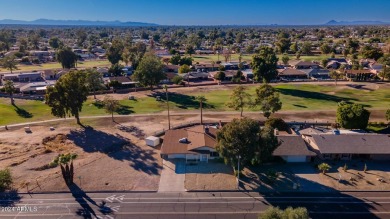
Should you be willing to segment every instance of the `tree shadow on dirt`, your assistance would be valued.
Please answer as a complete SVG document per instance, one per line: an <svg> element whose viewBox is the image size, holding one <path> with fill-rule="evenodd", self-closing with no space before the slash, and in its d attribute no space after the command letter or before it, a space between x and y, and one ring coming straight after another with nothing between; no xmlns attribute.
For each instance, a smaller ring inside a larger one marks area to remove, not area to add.
<svg viewBox="0 0 390 219"><path fill-rule="evenodd" d="M154 156L157 153L153 150L146 150L139 147L132 143L131 140L119 134L115 134L115 135L97 130L96 130L88 126L83 129L73 130L67 135L67 139L73 141L75 145L81 147L84 151L89 153L98 152L104 153L108 156L114 159L124 161L128 161L130 166L136 170L146 173L150 175L158 175L160 170L162 169L157 160Z"/></svg>
<svg viewBox="0 0 390 219"><path fill-rule="evenodd" d="M288 170L281 171L276 179L270 179L266 171L270 168L262 167L264 168L253 167L251 173L245 175L240 178L240 188L245 194L266 205L278 207L282 209L289 207L305 207L308 211L311 218L329 219L333 217L337 218L342 214L344 218L380 218L370 212L372 211L380 211L381 205L371 201L369 202L345 193L342 193L335 188L324 185L306 178L301 177ZM250 192L258 192L262 198L253 197ZM346 212L351 212L351 214L346 214ZM323 197L327 197L325 200Z"/></svg>
<svg viewBox="0 0 390 219"><path fill-rule="evenodd" d="M20 201L21 197L18 193L18 191L14 189L8 191L0 193L0 207L11 207L18 203Z"/></svg>
<svg viewBox="0 0 390 219"><path fill-rule="evenodd" d="M195 96L192 96L178 93L174 92L168 92L169 103L170 102L174 103L176 104L178 108L185 109L191 108L195 109L199 109L200 105L199 101L196 100ZM161 100L165 102L166 100L166 96L165 92L155 92L149 96L154 97L160 96ZM203 109L214 109L215 107L214 105L210 104L207 101L202 104ZM207 95L206 98L207 100Z"/></svg>
<svg viewBox="0 0 390 219"><path fill-rule="evenodd" d="M351 101L355 101L358 99L352 98L348 98L340 97L333 95L326 94L312 91L308 91L292 89L284 88L276 88L277 91L284 95L288 95L297 97L310 99L328 101L335 102L339 102L344 101L348 103L351 103Z"/></svg>
<svg viewBox="0 0 390 219"><path fill-rule="evenodd" d="M20 108L16 105L14 104L12 105L16 108L14 109L15 111L18 115L19 116L23 118L32 118L33 116L33 114L32 114L26 110L22 108Z"/></svg>

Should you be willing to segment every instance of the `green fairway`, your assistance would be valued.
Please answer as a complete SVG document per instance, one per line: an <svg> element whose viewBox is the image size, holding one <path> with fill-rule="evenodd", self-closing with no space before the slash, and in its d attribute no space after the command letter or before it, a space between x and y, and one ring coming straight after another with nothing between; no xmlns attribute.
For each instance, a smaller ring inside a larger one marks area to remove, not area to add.
<svg viewBox="0 0 390 219"><path fill-rule="evenodd" d="M274 87L280 92L280 96L283 104L282 111L301 111L324 110L336 110L338 102L344 101L363 104L370 109L382 110L390 108L390 88L381 88L376 90L363 87L359 89L345 86L323 85L293 84L279 84ZM16 99L16 107L11 105L9 98L0 98L0 125L50 119L54 118L50 113L50 108L41 101L23 100ZM213 90L195 93L187 95L174 92L170 93L170 103L171 109L175 111L192 110L199 108L199 103L195 100L195 96L199 95L203 95L208 99L204 105L205 110L210 111L232 111L224 105L229 99L231 90ZM130 100L124 99L120 101L121 106L116 114L126 115L136 113L151 113L160 112L166 110L166 104L162 101L156 101L154 97L145 97L134 100ZM95 103L89 99L84 105L81 116L107 115L101 105ZM253 95L257 86L250 86L247 91ZM257 109L248 109L254 111Z"/></svg>

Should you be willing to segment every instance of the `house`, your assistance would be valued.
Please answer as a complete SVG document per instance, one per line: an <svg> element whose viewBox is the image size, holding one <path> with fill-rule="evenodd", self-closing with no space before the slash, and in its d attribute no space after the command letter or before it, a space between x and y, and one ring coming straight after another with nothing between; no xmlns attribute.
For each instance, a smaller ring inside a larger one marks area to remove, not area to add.
<svg viewBox="0 0 390 219"><path fill-rule="evenodd" d="M353 158L358 158L378 160L390 160L390 136L383 134L374 134L367 133L363 134L314 134L306 138L306 140L310 146L311 150L315 152L319 158L324 159L334 159L349 160Z"/></svg>
<svg viewBox="0 0 390 219"><path fill-rule="evenodd" d="M10 80L14 82L28 82L43 81L43 73L41 72L27 72L25 73L16 73L4 74L0 76L1 81Z"/></svg>
<svg viewBox="0 0 390 219"><path fill-rule="evenodd" d="M366 81L371 79L375 77L376 75L377 74L368 69L362 69L360 70L344 70L344 73L347 79L351 81Z"/></svg>
<svg viewBox="0 0 390 219"><path fill-rule="evenodd" d="M304 61L300 61L298 62L293 65L295 69L312 69L319 68L319 64L312 62Z"/></svg>
<svg viewBox="0 0 390 219"><path fill-rule="evenodd" d="M287 162L308 162L312 160L311 158L316 156L317 155L313 152L309 150L307 143L303 140L301 136L295 135L291 135L287 136L277 136L278 140L280 144L273 152L273 156L278 156L282 158Z"/></svg>
<svg viewBox="0 0 390 219"><path fill-rule="evenodd" d="M327 69L300 69L300 71L302 71L306 73L309 79L310 78L316 80L324 80L331 79L330 76L330 71Z"/></svg>
<svg viewBox="0 0 390 219"><path fill-rule="evenodd" d="M165 65L164 70L164 72L177 73L178 73L178 71L180 67L181 66L175 65Z"/></svg>
<svg viewBox="0 0 390 219"><path fill-rule="evenodd" d="M278 69L278 77L283 80L284 79L288 80L297 79L308 79L308 76L306 72L297 69L287 68L285 69Z"/></svg>
<svg viewBox="0 0 390 219"><path fill-rule="evenodd" d="M220 156L215 150L216 140L216 134L218 130L216 128L203 125L199 125L191 127L166 131L163 142L161 148L161 153L162 157L170 159L179 158L186 159L186 161L195 161L208 162L209 159L213 159Z"/></svg>

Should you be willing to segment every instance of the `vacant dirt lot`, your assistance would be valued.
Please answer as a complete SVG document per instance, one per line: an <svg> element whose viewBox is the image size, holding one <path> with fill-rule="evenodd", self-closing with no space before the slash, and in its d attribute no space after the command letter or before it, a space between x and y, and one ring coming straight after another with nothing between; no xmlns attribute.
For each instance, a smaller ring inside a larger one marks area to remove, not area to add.
<svg viewBox="0 0 390 219"><path fill-rule="evenodd" d="M143 138L144 131L134 126L125 124L120 125L116 124L98 128L88 127L57 127L54 131L50 131L48 126L31 126L32 133L26 133L23 128L10 131L2 131L0 135L0 168L10 167L14 178L14 187L23 193L28 189L33 192L52 191L68 191L58 167L48 169L43 167L48 164L60 153L78 153L78 158L74 161L75 173L74 180L81 188L88 191L99 190L157 190L161 168L161 159L158 150L145 145Z"/></svg>

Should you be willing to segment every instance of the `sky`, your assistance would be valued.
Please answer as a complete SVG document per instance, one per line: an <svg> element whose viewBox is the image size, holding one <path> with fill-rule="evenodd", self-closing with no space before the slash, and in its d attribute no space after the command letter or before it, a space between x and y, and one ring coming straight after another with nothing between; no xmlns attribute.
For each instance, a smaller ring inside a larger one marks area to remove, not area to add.
<svg viewBox="0 0 390 219"><path fill-rule="evenodd" d="M390 0L271 0L157 0L0 0L0 19L28 20L28 21L42 18L64 20L90 20L111 21L116 20L155 23L163 25L261 25L265 24L292 25L308 25L323 24L331 20L344 21L381 21L390 22Z"/></svg>

